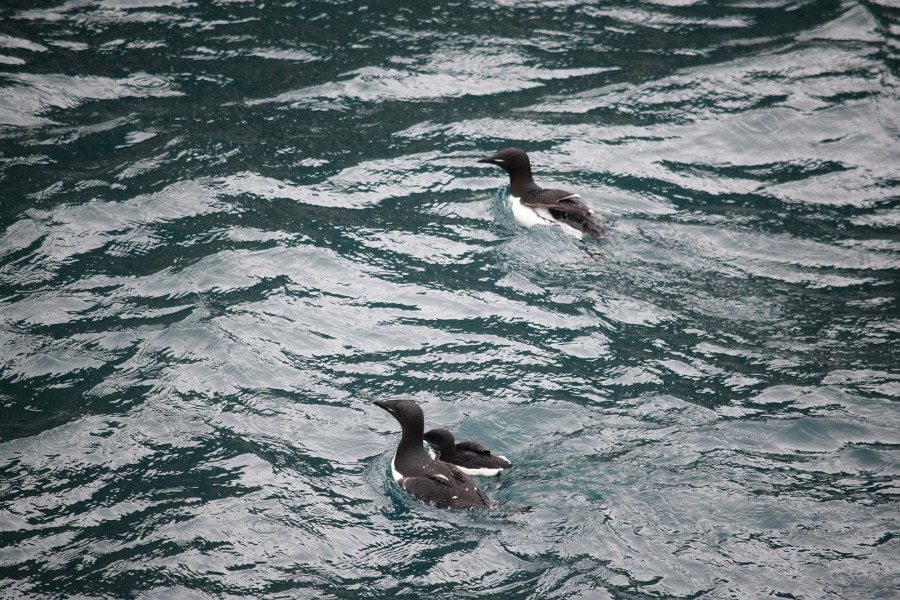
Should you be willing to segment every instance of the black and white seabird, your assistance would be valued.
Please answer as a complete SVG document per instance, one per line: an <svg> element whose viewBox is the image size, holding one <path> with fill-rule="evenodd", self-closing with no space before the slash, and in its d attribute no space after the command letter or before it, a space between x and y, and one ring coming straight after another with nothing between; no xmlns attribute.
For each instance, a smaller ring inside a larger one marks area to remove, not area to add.
<svg viewBox="0 0 900 600"><path fill-rule="evenodd" d="M401 425L402 433L400 442L391 463L393 477L400 486L414 497L440 508L468 509L490 507L490 501L470 477L455 466L430 458L424 448L424 413L416 402L409 400L399 401L377 401L373 403L394 416Z"/></svg>
<svg viewBox="0 0 900 600"><path fill-rule="evenodd" d="M552 189L543 189L534 182L529 158L523 150L516 148L507 148L493 155L482 158L477 162L497 165L506 170L510 178L510 201L515 221L521 226L528 228L538 224L548 224L557 223L568 233L580 239L587 235L599 240L603 235L602 229L594 217L590 208L580 201L578 195L567 191Z"/></svg>
<svg viewBox="0 0 900 600"><path fill-rule="evenodd" d="M493 454L484 446L478 442L468 441L456 443L453 434L448 430L441 428L429 430L424 435L424 439L434 450L439 460L455 465L462 471L470 475L478 475L489 476L498 475L502 470L512 466L511 462L503 456Z"/></svg>

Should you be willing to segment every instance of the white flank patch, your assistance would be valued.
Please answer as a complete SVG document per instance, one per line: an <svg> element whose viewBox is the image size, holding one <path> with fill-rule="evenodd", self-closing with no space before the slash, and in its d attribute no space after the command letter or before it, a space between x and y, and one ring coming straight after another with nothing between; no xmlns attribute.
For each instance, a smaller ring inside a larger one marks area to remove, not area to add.
<svg viewBox="0 0 900 600"><path fill-rule="evenodd" d="M395 463L396 455L392 458L391 465L392 475L395 481L399 483L403 477L395 467Z"/></svg>
<svg viewBox="0 0 900 600"><path fill-rule="evenodd" d="M486 476L494 476L503 470L498 468L478 468L476 469L463 467L456 465L460 470L469 475Z"/></svg>
<svg viewBox="0 0 900 600"><path fill-rule="evenodd" d="M580 240L585 236L580 230L576 229L565 223L559 222L561 229L566 233Z"/></svg>
<svg viewBox="0 0 900 600"><path fill-rule="evenodd" d="M535 209L522 204L519 198L510 195L508 199L511 206L515 222L520 226L527 228L537 225L550 225L555 223L559 225L564 232L578 239L582 239L584 235L580 230L574 228L567 224L555 220L546 208L539 208ZM568 198L579 197L574 194Z"/></svg>
<svg viewBox="0 0 900 600"><path fill-rule="evenodd" d="M515 221L518 225L527 228L540 224L550 224L554 222L551 216L545 210L546 217L541 215L530 207L523 205L519 198L510 195L509 200Z"/></svg>

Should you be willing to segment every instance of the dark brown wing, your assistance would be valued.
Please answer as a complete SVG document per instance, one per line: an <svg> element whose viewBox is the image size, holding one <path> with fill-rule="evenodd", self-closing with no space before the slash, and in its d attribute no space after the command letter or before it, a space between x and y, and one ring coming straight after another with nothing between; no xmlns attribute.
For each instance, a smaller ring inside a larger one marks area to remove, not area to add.
<svg viewBox="0 0 900 600"><path fill-rule="evenodd" d="M479 454L484 455L490 455L491 453L485 446L478 442L472 441L464 441L456 444L457 451L468 451Z"/></svg>
<svg viewBox="0 0 900 600"><path fill-rule="evenodd" d="M538 209L546 209L554 219L565 223L576 229L597 239L604 237L602 229L588 206L583 203L576 194L562 190L542 189L526 195L521 199L522 204Z"/></svg>
<svg viewBox="0 0 900 600"><path fill-rule="evenodd" d="M400 486L414 497L437 506L441 507L446 505L448 501L452 501L453 491L448 481L433 477L427 476L415 476L411 477L404 477L399 482Z"/></svg>
<svg viewBox="0 0 900 600"><path fill-rule="evenodd" d="M455 465L451 464L447 464L457 483L457 489L459 489L460 484L465 485L465 491L460 494L459 501L466 503L468 507L486 507L490 506L490 500L484 493L475 483L471 476L463 472Z"/></svg>
<svg viewBox="0 0 900 600"><path fill-rule="evenodd" d="M457 509L480 508L490 507L490 502L470 477L449 463L450 478L437 474L431 474L401 478L399 483L406 491L415 497L439 508L453 508Z"/></svg>
<svg viewBox="0 0 900 600"><path fill-rule="evenodd" d="M450 471L456 483L460 483L465 484L470 483L474 483L470 476L463 472L455 465L451 463L446 463L446 465Z"/></svg>

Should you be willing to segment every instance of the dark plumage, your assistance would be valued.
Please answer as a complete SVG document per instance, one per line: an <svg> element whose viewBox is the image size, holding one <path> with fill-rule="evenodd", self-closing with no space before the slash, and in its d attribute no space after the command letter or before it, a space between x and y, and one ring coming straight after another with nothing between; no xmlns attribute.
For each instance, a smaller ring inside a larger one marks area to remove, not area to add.
<svg viewBox="0 0 900 600"><path fill-rule="evenodd" d="M468 441L456 443L453 434L445 429L440 428L430 430L424 434L424 439L434 450L440 460L457 466L464 472L470 475L498 475L502 470L513 466L505 457L493 454L484 446L478 442Z"/></svg>
<svg viewBox="0 0 900 600"><path fill-rule="evenodd" d="M579 200L578 195L567 191L541 188L533 180L529 158L523 150L516 148L507 148L493 155L482 158L478 162L497 165L506 170L510 178L510 191L515 221L526 228L542 222L547 223L556 222L572 229L578 237L588 235L596 239L603 238L603 232L589 207ZM533 214L527 213L528 208Z"/></svg>
<svg viewBox="0 0 900 600"><path fill-rule="evenodd" d="M401 487L416 498L440 508L466 509L471 508L489 508L490 501L469 476L453 465L431 459L423 448L424 422L423 412L416 402L408 400L398 401L375 401L376 405L393 415L401 425L402 432L401 439L391 465L394 478Z"/></svg>

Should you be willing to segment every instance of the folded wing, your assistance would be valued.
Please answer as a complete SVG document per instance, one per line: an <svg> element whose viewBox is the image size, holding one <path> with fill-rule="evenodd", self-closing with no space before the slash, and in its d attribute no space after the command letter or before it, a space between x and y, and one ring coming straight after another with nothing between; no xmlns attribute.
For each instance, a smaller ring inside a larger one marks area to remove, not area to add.
<svg viewBox="0 0 900 600"><path fill-rule="evenodd" d="M580 200L578 195L562 190L545 189L524 196L521 200L522 204L534 208L537 212L542 209L550 214L555 219L598 239L603 237L603 232L597 220L593 217L591 209Z"/></svg>

